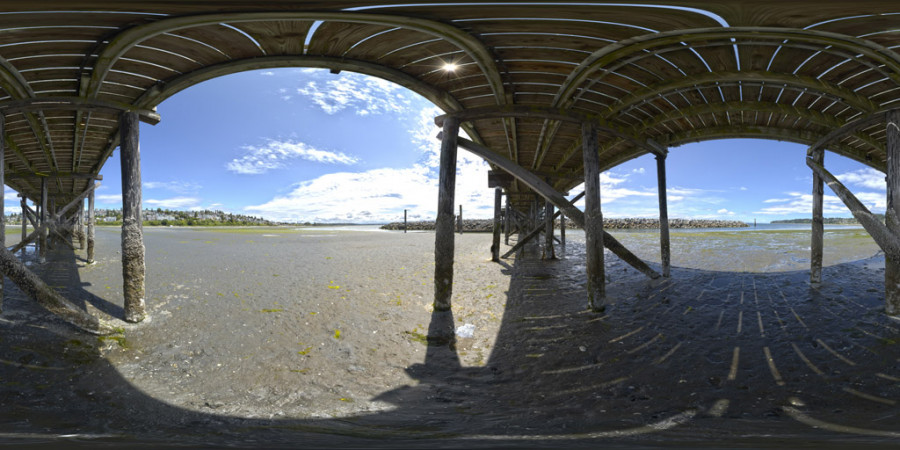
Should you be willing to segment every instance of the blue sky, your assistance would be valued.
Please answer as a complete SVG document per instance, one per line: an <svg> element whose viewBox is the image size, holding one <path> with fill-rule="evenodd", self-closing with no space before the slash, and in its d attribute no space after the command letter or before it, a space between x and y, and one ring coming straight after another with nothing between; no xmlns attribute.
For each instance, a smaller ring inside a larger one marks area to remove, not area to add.
<svg viewBox="0 0 900 450"><path fill-rule="evenodd" d="M155 126L141 124L141 148L144 208L214 209L290 222L381 222L402 220L403 209L409 209L411 219L432 219L437 202L438 130L432 120L440 111L418 95L385 81L347 72L336 74L314 69L283 69L240 73L208 81L173 96L158 107L163 122ZM812 175L804 162L805 146L766 140L717 140L671 148L668 160L669 217L674 218L718 218L765 222L777 219L810 217ZM657 215L656 167L654 158L645 155L601 174L604 217L652 217ZM487 164L464 150L459 152L456 202L463 205L465 217L491 218L494 192L487 187ZM826 167L841 178L873 212L885 211L884 174L829 152L826 156ZM96 199L98 208L121 208L121 184L117 149L101 171L104 178ZM850 217L850 213L826 187L826 217Z"/></svg>

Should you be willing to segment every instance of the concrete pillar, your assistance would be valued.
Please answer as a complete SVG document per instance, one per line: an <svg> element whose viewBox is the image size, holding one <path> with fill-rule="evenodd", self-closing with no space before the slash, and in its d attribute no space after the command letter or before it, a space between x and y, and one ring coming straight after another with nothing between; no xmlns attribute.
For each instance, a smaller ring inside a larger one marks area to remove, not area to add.
<svg viewBox="0 0 900 450"><path fill-rule="evenodd" d="M453 275L454 245L454 224L455 184L457 149L457 140L459 129L459 120L452 117L444 118L440 158L438 206L435 227L435 271L434 282L435 290L434 309L438 311L449 311L451 306Z"/></svg>
<svg viewBox="0 0 900 450"><path fill-rule="evenodd" d="M95 227L94 192L93 190L89 193L88 200L87 234L87 262L90 264L94 263L95 232Z"/></svg>
<svg viewBox="0 0 900 450"><path fill-rule="evenodd" d="M144 260L145 251L142 233L142 201L139 138L139 123L137 113L125 112L120 117L119 127L120 133L120 154L122 178L123 221L121 234L125 320L129 322L141 322L146 316L144 298L145 265Z"/></svg>
<svg viewBox="0 0 900 450"><path fill-rule="evenodd" d="M662 277L670 277L671 254L670 251L670 245L669 226L667 208L667 199L666 188L667 190L665 157L656 156L658 181L659 211L660 235L661 262L662 268Z"/></svg>
<svg viewBox="0 0 900 450"><path fill-rule="evenodd" d="M587 291L589 307L594 311L601 312L606 308L603 230L601 204L599 151L597 125L590 123L582 123L582 144L585 179L585 208L584 213L586 248Z"/></svg>
<svg viewBox="0 0 900 450"><path fill-rule="evenodd" d="M493 237L491 249L492 257L492 261L499 262L500 258L501 217L502 197L502 189L498 186L495 190L494 208L493 233Z"/></svg>
<svg viewBox="0 0 900 450"><path fill-rule="evenodd" d="M887 113L886 136L887 170L887 196L886 225L890 232L896 236L900 236L900 111L895 110ZM888 315L896 316L900 315L900 261L888 256L886 251L885 264L885 310Z"/></svg>
<svg viewBox="0 0 900 450"><path fill-rule="evenodd" d="M813 283L819 283L823 280L821 276L823 261L823 238L824 232L823 209L824 183L821 177L815 172L813 172L812 207L812 219L811 232L810 281ZM824 165L824 150L818 149L813 152L812 157L816 163Z"/></svg>

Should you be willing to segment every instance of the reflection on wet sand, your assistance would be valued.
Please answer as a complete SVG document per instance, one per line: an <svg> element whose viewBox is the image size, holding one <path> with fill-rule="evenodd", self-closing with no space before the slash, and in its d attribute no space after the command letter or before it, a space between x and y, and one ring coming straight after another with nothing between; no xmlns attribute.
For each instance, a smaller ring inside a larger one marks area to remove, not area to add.
<svg viewBox="0 0 900 450"><path fill-rule="evenodd" d="M509 269L488 263L458 279L457 297L480 295L465 285L483 282L478 271L509 271L502 315L491 353L479 364L471 364L472 343L459 338L452 346L448 334L463 322L475 320L462 297L453 313L433 315L419 307L411 321L421 322L423 334L448 337L421 343L423 356L379 354L386 361L403 362L404 383L383 388L372 400L393 407L317 419L275 415L304 402L302 395L272 407L272 418L219 413L229 407L209 398L205 407L190 392L176 393L187 373L211 383L226 376L215 371L215 362L187 342L170 342L185 348L159 349L168 324L170 336L196 340L229 339L249 345L249 332L234 327L183 335L169 315L126 334L132 349L104 355L62 325L49 320L13 294L0 325L4 329L0 373L4 400L0 414L5 442L25 443L200 444L247 446L329 446L347 444L374 446L518 446L560 440L569 445L695 446L700 445L894 445L900 436L900 323L883 315L883 274L879 257L825 267L824 284L811 286L805 270L766 273L686 268L675 262L671 280L650 280L608 255L609 295L613 301L602 315L585 311L583 245L571 239L560 260L541 261L539 248L528 248ZM311 316L279 299L283 313L254 314L279 326L255 339L288 342L316 324L291 328ZM348 341L324 342L320 355L360 366L360 372L332 376L332 386L373 376ZM208 285L198 280L185 296L169 298L164 310L189 316L199 310L197 293L228 283ZM54 283L74 291L101 287L80 288L79 261L68 259L69 268L54 266ZM403 242L410 247L397 260L410 269L431 256L412 243L430 238L425 234ZM192 364L189 371L159 371L156 385L141 374L166 356L170 364ZM195 245L236 246L253 236L215 237L203 233ZM240 319L240 304L250 309L277 299L234 301L234 310L223 307L221 322ZM245 377L278 368L275 356L255 355ZM300 373L280 390L264 397L275 404L281 397L306 390ZM346 283L315 278L324 293L349 297ZM352 341L347 324L355 318L348 317L322 325L321 335L341 327ZM374 238L347 239L348 245L380 247ZM651 236L624 244L647 253ZM399 345L388 336L369 337L372 344ZM394 281L414 295L416 290L398 274ZM94 295L86 304L115 309ZM139 386L157 389L167 384L172 392L144 392ZM164 258L185 258L172 245ZM402 335L402 331L385 328L377 333ZM216 353L214 344L205 343L205 352ZM232 386L237 400L244 386ZM294 333L280 339L279 330ZM479 321L476 334L487 328ZM212 276L198 271L196 279Z"/></svg>

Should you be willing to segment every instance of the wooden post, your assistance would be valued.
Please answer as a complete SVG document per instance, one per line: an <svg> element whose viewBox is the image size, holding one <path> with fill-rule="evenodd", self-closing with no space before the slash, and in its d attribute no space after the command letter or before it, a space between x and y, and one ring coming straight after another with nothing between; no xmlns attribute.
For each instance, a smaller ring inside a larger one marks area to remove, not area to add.
<svg viewBox="0 0 900 450"><path fill-rule="evenodd" d="M0 246L5 247L5 211L4 209L5 197L5 117L0 114ZM4 278L2 274L0 274L0 312L2 312L3 299L4 293Z"/></svg>
<svg viewBox="0 0 900 450"><path fill-rule="evenodd" d="M501 224L502 189L498 186L495 190L494 208L493 233L493 237L491 249L492 261L499 262L500 258L500 246Z"/></svg>
<svg viewBox="0 0 900 450"><path fill-rule="evenodd" d="M459 121L455 118L449 117L444 120L440 158L438 207L435 228L435 269L434 284L435 288L434 311L447 311L451 309L454 252L453 213L453 206L455 202L455 185L457 146L457 140L459 128Z"/></svg>
<svg viewBox="0 0 900 450"><path fill-rule="evenodd" d="M47 210L48 190L46 177L41 177L41 198L40 223L41 229L39 241L39 258L40 262L44 262L47 254L47 246L48 228L47 219L48 217Z"/></svg>
<svg viewBox="0 0 900 450"><path fill-rule="evenodd" d="M84 212L84 201L83 199L79 201L78 209L76 213L76 233L79 243L79 249L83 250L85 247L85 235Z"/></svg>
<svg viewBox="0 0 900 450"><path fill-rule="evenodd" d="M560 219L560 237L561 245L563 248L563 252L565 252L566 240L566 217L560 209L559 221Z"/></svg>
<svg viewBox="0 0 900 450"><path fill-rule="evenodd" d="M670 245L669 226L667 208L667 197L666 190L667 186L666 179L666 157L656 156L658 181L659 211L660 235L661 261L662 267L662 277L670 277L670 262L671 258Z"/></svg>
<svg viewBox="0 0 900 450"><path fill-rule="evenodd" d="M820 283L822 279L821 277L823 261L823 250L824 246L823 241L824 230L823 213L824 181L814 170L813 174L811 238L810 279L811 283ZM824 165L824 150L818 149L812 153L812 158L816 163Z"/></svg>
<svg viewBox="0 0 900 450"><path fill-rule="evenodd" d="M92 190L88 197L87 238L87 260L88 264L94 263L95 232L94 190Z"/></svg>
<svg viewBox="0 0 900 450"><path fill-rule="evenodd" d="M21 200L22 214L22 219L21 238L20 242L25 240L27 236L28 210L27 212L26 198L23 196ZM22 256L25 257L25 251L23 246L23 251Z"/></svg>
<svg viewBox="0 0 900 450"><path fill-rule="evenodd" d="M544 228L545 232L544 255L544 259L556 259L554 245L553 247L554 227L554 207L552 203L546 200L545 205L544 219L545 223Z"/></svg>
<svg viewBox="0 0 900 450"><path fill-rule="evenodd" d="M900 111L895 110L888 113L886 128L887 178L887 197L886 226L893 236L900 236ZM885 309L887 314L893 316L900 316L900 261L894 256L889 256L888 252L885 252Z"/></svg>
<svg viewBox="0 0 900 450"><path fill-rule="evenodd" d="M407 215L407 211L408 210L404 209L404 233L407 233L408 229Z"/></svg>
<svg viewBox="0 0 900 450"><path fill-rule="evenodd" d="M594 311L599 312L605 310L605 276L602 214L601 207L600 176L599 148L598 143L598 130L596 124L590 123L582 123L582 144L585 179L585 196L584 225L586 244L586 262L588 299L589 307Z"/></svg>
<svg viewBox="0 0 900 450"><path fill-rule="evenodd" d="M462 205L459 205L459 214L457 219L458 221L458 232L459 234L463 234L463 214Z"/></svg>
<svg viewBox="0 0 900 450"><path fill-rule="evenodd" d="M122 256L125 320L129 322L141 322L146 316L144 301L144 280L145 276L144 249L142 234L142 200L138 113L126 112L121 114L119 123L120 137L120 154L122 178L123 213L122 236Z"/></svg>
<svg viewBox="0 0 900 450"><path fill-rule="evenodd" d="M511 232L512 224L512 217L510 209L509 196L507 191L505 203L504 217L505 237L505 244L509 246L509 237Z"/></svg>

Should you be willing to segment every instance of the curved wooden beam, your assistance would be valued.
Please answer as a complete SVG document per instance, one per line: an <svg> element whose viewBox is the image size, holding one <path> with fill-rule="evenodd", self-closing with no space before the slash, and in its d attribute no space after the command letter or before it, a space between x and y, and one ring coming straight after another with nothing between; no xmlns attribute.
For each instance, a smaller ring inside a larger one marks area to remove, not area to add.
<svg viewBox="0 0 900 450"><path fill-rule="evenodd" d="M444 23L417 18L377 14L342 12L239 12L235 13L207 14L168 18L127 29L112 38L106 48L98 56L86 91L88 98L94 98L98 95L100 87L112 67L128 50L145 40L161 34L177 31L182 29L228 23L253 22L289 20L330 21L388 26L418 31L443 39L457 46L472 58L487 78L498 104L503 104L505 99L503 83L493 55L479 40L460 29Z"/></svg>
<svg viewBox="0 0 900 450"><path fill-rule="evenodd" d="M601 115L584 111L547 107L519 105L505 105L496 107L476 108L449 113L435 118L435 123L440 127L446 117L454 117L462 122L493 118L527 118L576 123L596 123L600 131L628 141L634 145L645 149L650 153L665 155L665 151L656 146L650 145L624 130L607 122Z"/></svg>
<svg viewBox="0 0 900 450"><path fill-rule="evenodd" d="M643 35L608 45L587 57L565 80L553 102L553 106L562 106L573 97L580 87L597 70L623 57L660 46L718 39L755 39L766 38L783 41L812 43L843 48L864 56L880 64L885 65L894 76L894 81L900 81L900 55L887 48L870 41L841 34L821 31L770 27L730 27L728 28L714 28L679 30ZM783 43L789 47L790 43Z"/></svg>
<svg viewBox="0 0 900 450"><path fill-rule="evenodd" d="M607 117L612 117L628 107L644 102L669 92L676 91L680 89L702 87L718 83L739 82L747 82L770 83L774 85L790 85L821 93L841 100L860 111L869 112L877 110L878 106L868 98L844 87L829 83L813 77L760 71L742 71L738 72L713 72L690 76L657 84L638 90L623 98L609 109Z"/></svg>
<svg viewBox="0 0 900 450"><path fill-rule="evenodd" d="M138 108L124 103L84 99L79 97L37 97L0 103L0 113L7 114L23 112L38 112L46 110L64 110L116 112L129 111L137 112L142 121L154 125L160 122L160 116L156 111Z"/></svg>

